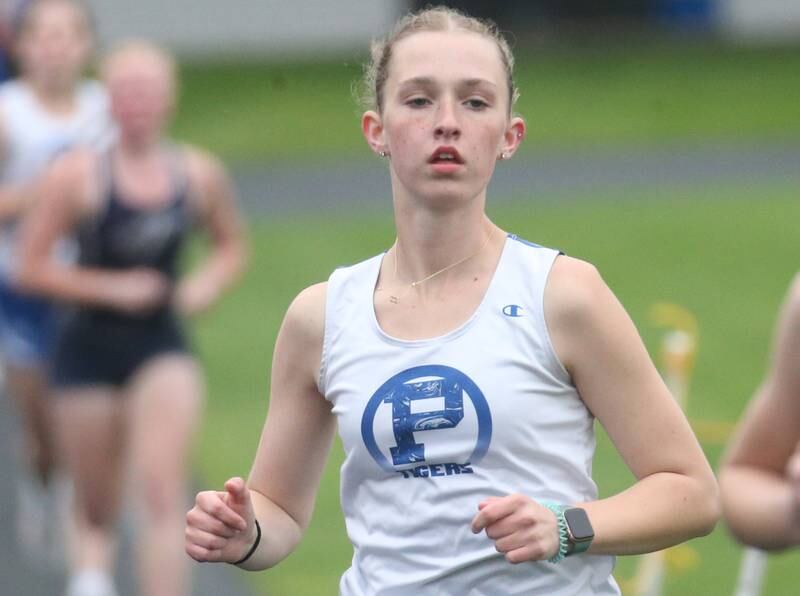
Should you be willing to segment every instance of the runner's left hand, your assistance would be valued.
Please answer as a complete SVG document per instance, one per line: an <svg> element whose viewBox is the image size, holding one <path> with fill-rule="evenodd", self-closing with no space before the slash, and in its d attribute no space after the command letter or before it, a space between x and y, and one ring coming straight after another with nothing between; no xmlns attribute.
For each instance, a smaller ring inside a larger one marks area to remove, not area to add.
<svg viewBox="0 0 800 596"><path fill-rule="evenodd" d="M209 309L211 305L215 302L219 292L217 286L202 278L192 278L190 277L181 281L176 288L174 299L179 312L186 316L190 316L201 313Z"/></svg>
<svg viewBox="0 0 800 596"><path fill-rule="evenodd" d="M495 542L495 547L498 552L505 554L505 558L511 563L519 563L527 561L547 560L555 555L559 548L559 536L556 516L552 511L530 498L520 494L513 494L502 497L490 497L479 504L479 513L472 519L471 527L474 534L485 530L487 536Z"/></svg>

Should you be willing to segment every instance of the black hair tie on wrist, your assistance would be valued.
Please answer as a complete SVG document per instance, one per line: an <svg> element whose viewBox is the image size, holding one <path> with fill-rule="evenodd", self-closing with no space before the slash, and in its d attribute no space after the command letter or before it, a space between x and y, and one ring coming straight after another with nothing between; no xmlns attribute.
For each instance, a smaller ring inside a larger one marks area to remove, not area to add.
<svg viewBox="0 0 800 596"><path fill-rule="evenodd" d="M260 543L262 535L261 528L259 523L257 519L255 519L255 524L257 532L256 538L253 544L247 553L240 559L232 564L237 566L247 561L254 553L257 549Z"/></svg>

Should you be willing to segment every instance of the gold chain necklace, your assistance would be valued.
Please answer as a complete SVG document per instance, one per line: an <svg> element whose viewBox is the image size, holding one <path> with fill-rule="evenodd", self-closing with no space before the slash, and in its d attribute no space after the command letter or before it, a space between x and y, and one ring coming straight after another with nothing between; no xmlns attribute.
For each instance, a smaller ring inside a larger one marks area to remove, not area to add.
<svg viewBox="0 0 800 596"><path fill-rule="evenodd" d="M457 266L479 255L488 245L492 235L489 231L484 242L476 252L464 257L453 263L419 280L410 282L408 287L412 289ZM397 276L399 249L399 245L395 242L394 269L394 281L397 282ZM390 295L390 302L398 305L400 296Z"/></svg>

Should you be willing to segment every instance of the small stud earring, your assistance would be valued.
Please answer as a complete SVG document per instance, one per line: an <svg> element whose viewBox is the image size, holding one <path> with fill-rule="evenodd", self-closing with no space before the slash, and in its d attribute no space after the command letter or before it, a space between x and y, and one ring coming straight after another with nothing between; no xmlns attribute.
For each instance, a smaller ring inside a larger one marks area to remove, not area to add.
<svg viewBox="0 0 800 596"><path fill-rule="evenodd" d="M502 152L500 155L500 159L503 160L504 160L508 159L508 155L506 152Z"/></svg>
<svg viewBox="0 0 800 596"><path fill-rule="evenodd" d="M380 150L379 153L380 157L385 158L388 156L388 152L384 150Z"/></svg>

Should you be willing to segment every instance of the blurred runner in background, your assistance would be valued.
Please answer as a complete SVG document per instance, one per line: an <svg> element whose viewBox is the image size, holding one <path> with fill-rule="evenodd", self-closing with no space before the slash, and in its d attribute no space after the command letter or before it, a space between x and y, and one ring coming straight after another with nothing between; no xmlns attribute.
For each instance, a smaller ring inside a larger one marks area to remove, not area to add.
<svg viewBox="0 0 800 596"><path fill-rule="evenodd" d="M776 326L771 365L765 378L749 406L729 447L720 471L720 484L725 521L735 537L745 544L767 550L777 550L800 545L800 276L797 276L788 292Z"/></svg>
<svg viewBox="0 0 800 596"><path fill-rule="evenodd" d="M116 593L112 581L120 506L125 490L126 461L132 465L131 503L142 518L137 522L140 593L147 596L178 596L189 593L188 562L182 548L190 444L200 419L204 392L201 372L188 343L180 317L205 311L240 275L247 261L243 229L228 176L219 160L200 150L175 144L164 137L176 98L176 76L174 60L163 50L142 40L124 43L109 54L102 65L102 77L109 91L112 115L118 127L118 140L108 152L80 150L68 154L53 167L23 233L20 281L26 289L72 305L72 310L60 329L52 367L59 446L75 484L75 499L82 529L75 554L68 596L109 596ZM208 232L211 248L188 276L179 277L179 254L195 224ZM50 256L58 237L76 232L80 252L76 266L68 266Z"/></svg>
<svg viewBox="0 0 800 596"><path fill-rule="evenodd" d="M22 293L14 286L19 220L34 201L39 177L56 156L75 146L104 147L111 141L112 131L106 93L98 82L81 78L91 56L93 37L91 18L82 2L71 0L31 0L16 17L15 46L20 76L0 86L0 311L0 346L4 363L6 392L17 405L23 430L23 470L31 470L18 480L18 541L38 558L58 551L62 545L53 532L59 532L62 524L44 512L58 511L47 500L63 500L62 481L54 482L55 456L47 392L47 368L53 341L55 317L54 306L45 300ZM62 258L69 258L67 245L63 242L58 250Z"/></svg>

